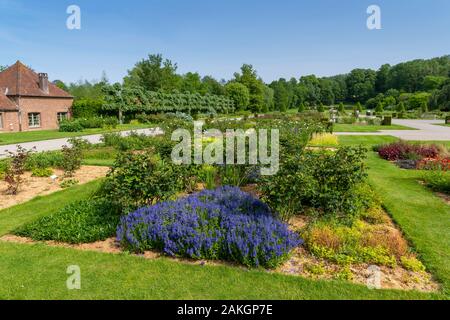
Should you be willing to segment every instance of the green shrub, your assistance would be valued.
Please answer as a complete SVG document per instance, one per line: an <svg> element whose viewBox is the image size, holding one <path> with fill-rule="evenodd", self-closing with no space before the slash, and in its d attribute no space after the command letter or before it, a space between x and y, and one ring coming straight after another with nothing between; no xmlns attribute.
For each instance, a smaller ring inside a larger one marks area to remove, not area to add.
<svg viewBox="0 0 450 320"><path fill-rule="evenodd" d="M95 146L87 140L85 139L75 137L73 138L68 139L69 144L73 146L72 147L83 150L87 150L92 148Z"/></svg>
<svg viewBox="0 0 450 320"><path fill-rule="evenodd" d="M62 167L64 160L63 154L59 151L45 151L47 152L42 152L31 154L27 160L25 166L26 170L32 171L34 169L38 169L53 168Z"/></svg>
<svg viewBox="0 0 450 320"><path fill-rule="evenodd" d="M263 198L273 210L278 212L286 219L308 207L318 209L319 215L330 216L346 220L353 220L365 207L365 193L360 191L360 185L365 181L366 175L365 167L363 162L366 155L366 149L344 147L335 152L324 150L311 152L307 151L298 156L285 157L277 174L263 178L260 188Z"/></svg>
<svg viewBox="0 0 450 320"><path fill-rule="evenodd" d="M81 168L82 160L82 151L80 148L76 147L75 146L70 148L64 145L62 149L63 161L61 165L61 166L64 171L64 176L69 178L74 176L76 170L80 169Z"/></svg>
<svg viewBox="0 0 450 320"><path fill-rule="evenodd" d="M6 172L9 166L9 160L7 159L3 159L5 160L0 160L0 180L4 179Z"/></svg>
<svg viewBox="0 0 450 320"><path fill-rule="evenodd" d="M405 268L408 270L415 272L425 272L426 270L425 266L419 260L413 256L409 257L407 256L405 256L401 258L401 262L404 268Z"/></svg>
<svg viewBox="0 0 450 320"><path fill-rule="evenodd" d="M24 226L14 232L16 235L31 238L37 241L46 241L51 240L75 244L80 243L87 243L104 240L114 235L119 221L119 211L107 201L98 199L90 199L72 203L52 215L46 216Z"/></svg>
<svg viewBox="0 0 450 320"><path fill-rule="evenodd" d="M449 172L442 170L428 170L430 171L426 171L423 175L423 179L428 187L434 191L443 193L450 194L450 172Z"/></svg>
<svg viewBox="0 0 450 320"><path fill-rule="evenodd" d="M321 133L319 134L315 134L309 143L310 146L321 146L326 147L337 146L339 145L339 141L337 136L329 133Z"/></svg>
<svg viewBox="0 0 450 320"><path fill-rule="evenodd" d="M210 190L215 189L216 185L216 180L217 170L214 166L210 165L203 165L199 171L199 177L200 181L204 183L206 188Z"/></svg>
<svg viewBox="0 0 450 320"><path fill-rule="evenodd" d="M75 120L84 128L82 129L90 129L101 128L104 126L105 122L103 118L97 117L94 117L90 118L80 118Z"/></svg>
<svg viewBox="0 0 450 320"><path fill-rule="evenodd" d="M24 180L22 176L26 170L25 166L27 161L31 155L34 151L34 149L28 150L18 145L16 152L7 151L9 158L5 173L4 174L4 179L8 186L5 194L12 195L16 195L19 191L20 187Z"/></svg>
<svg viewBox="0 0 450 320"><path fill-rule="evenodd" d="M64 179L60 184L60 186L62 189L66 189L74 186L80 183L79 182L79 181L75 179Z"/></svg>
<svg viewBox="0 0 450 320"><path fill-rule="evenodd" d="M62 132L79 132L83 131L83 127L78 120L64 120L60 122L59 127L59 131Z"/></svg>
<svg viewBox="0 0 450 320"><path fill-rule="evenodd" d="M391 126L392 124L392 117L390 116L384 116L383 120L382 121L381 125L386 126Z"/></svg>
<svg viewBox="0 0 450 320"><path fill-rule="evenodd" d="M32 176L35 177L49 177L53 175L53 170L49 168L34 168L32 171Z"/></svg>
<svg viewBox="0 0 450 320"><path fill-rule="evenodd" d="M148 151L140 152L129 151L119 154L113 166L104 183L102 190L103 194L112 202L116 203L127 213L142 206L151 205L159 201L171 198L179 192L184 190L185 168L174 164L170 161L164 161L160 156Z"/></svg>
<svg viewBox="0 0 450 320"><path fill-rule="evenodd" d="M105 118L104 121L103 126L107 128L114 129L119 125L119 120L117 118L113 117L107 117L109 118Z"/></svg>

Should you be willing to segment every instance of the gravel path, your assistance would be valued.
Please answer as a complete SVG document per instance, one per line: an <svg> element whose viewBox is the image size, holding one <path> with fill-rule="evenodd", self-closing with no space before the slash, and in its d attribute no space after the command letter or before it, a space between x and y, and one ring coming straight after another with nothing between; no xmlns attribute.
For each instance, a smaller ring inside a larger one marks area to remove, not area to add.
<svg viewBox="0 0 450 320"><path fill-rule="evenodd" d="M418 120L398 119L394 119L392 124L400 125L416 129L417 130L382 130L375 132L342 132L336 133L336 135L379 136L393 136L405 140L428 141L450 141L450 127L443 126L437 124L444 124L443 120Z"/></svg>
<svg viewBox="0 0 450 320"><path fill-rule="evenodd" d="M35 150L39 152L44 151L50 151L57 150L61 149L63 145L69 145L68 138L63 138L61 139L56 139L24 143L20 143L20 145L28 150L33 148L37 148ZM162 134L164 132L159 128L154 128L150 129L143 129L128 131L124 131L120 132L122 136L127 136L132 132L136 132L140 134L144 134L150 136L154 136ZM0 146L0 159L7 156L7 151L15 152L17 149L17 145L8 145ZM94 135L90 135L78 137L86 140L93 144L97 144L101 142L102 134L98 134Z"/></svg>

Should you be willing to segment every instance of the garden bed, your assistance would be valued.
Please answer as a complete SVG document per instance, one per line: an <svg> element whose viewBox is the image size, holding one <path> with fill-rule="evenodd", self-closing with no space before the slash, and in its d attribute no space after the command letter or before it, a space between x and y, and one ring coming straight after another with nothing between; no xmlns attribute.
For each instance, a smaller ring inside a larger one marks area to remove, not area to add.
<svg viewBox="0 0 450 320"><path fill-rule="evenodd" d="M308 251L303 245L294 249L291 254L289 260L274 270L267 270L268 272L298 276L314 279L335 280L344 280L359 284L367 285L368 281L373 275L370 271L370 264L365 263L361 264L352 264L347 267L322 259L317 258ZM432 279L432 275L424 271L410 271L399 265L393 267L379 266L381 273L381 289L413 290L425 292L437 292L440 288L439 284ZM127 252L120 245L114 237L101 241L90 243L72 244L54 241L36 241L29 238L12 235L6 235L0 238L0 241L25 244L37 244L42 243L48 246L68 248L85 251L90 251L113 254L122 254ZM239 264L231 262L219 260L208 260L204 259L198 260L186 258L174 257L169 257L156 250L147 250L143 252L135 255L147 259L158 259L163 257L183 263L191 264L201 266L209 265L214 266L218 265L245 268L245 267ZM298 216L290 221L290 230L297 231L307 226L309 218L302 216ZM393 223L389 222L390 227L395 228ZM398 234L402 234L397 228Z"/></svg>
<svg viewBox="0 0 450 320"><path fill-rule="evenodd" d="M381 273L381 289L387 289L414 290L429 292L438 291L440 287L438 283L433 280L431 274L425 271L411 271L400 265L388 266L365 263L339 264L326 259L322 259L317 257L303 246L294 249L289 260L274 271L276 272L316 279L324 279L331 280L335 279L351 281L351 282L366 285L374 273L369 270L375 265L378 267ZM305 216L297 216L290 221L290 228L301 233L308 225L311 219ZM390 219L387 213L383 212L385 221L382 225L386 228L392 230L393 234L406 244L406 242L401 232Z"/></svg>
<svg viewBox="0 0 450 320"><path fill-rule="evenodd" d="M36 197L50 194L62 190L60 177L54 181L49 177L33 177L31 172L26 172L23 176L24 180L19 192L17 195L6 195L7 183L3 181L0 181L0 209L3 209L26 202ZM109 169L108 167L92 166L82 166L71 179L77 180L80 185L102 177L105 177ZM61 177L63 176L63 171L58 169L52 170L56 176Z"/></svg>

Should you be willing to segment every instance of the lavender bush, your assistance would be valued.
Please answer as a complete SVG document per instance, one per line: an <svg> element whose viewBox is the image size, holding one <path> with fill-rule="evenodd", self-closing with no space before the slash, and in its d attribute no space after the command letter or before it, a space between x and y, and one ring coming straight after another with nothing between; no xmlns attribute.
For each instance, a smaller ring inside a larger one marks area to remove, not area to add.
<svg viewBox="0 0 450 320"><path fill-rule="evenodd" d="M235 187L222 187L215 190L207 190L173 202L163 202L150 207L144 207L122 218L117 231L117 238L126 249L136 252L141 252L151 249L159 250L171 256L182 256L197 259L220 259L238 262L250 267L259 266L273 268L280 264L287 256L290 250L304 242L296 234L290 231L286 225L273 216L268 207L264 203Z"/></svg>

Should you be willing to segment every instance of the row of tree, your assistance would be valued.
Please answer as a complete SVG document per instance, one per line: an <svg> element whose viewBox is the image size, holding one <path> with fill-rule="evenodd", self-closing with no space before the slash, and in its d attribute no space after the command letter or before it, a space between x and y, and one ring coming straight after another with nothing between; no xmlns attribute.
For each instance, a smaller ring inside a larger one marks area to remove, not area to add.
<svg viewBox="0 0 450 320"><path fill-rule="evenodd" d="M320 105L332 105L342 103L362 103L368 108L397 108L400 103L407 109L433 109L450 110L450 55L426 60L415 60L391 66L387 64L380 67L377 71L369 69L354 69L350 73L328 77L304 76L287 80L282 78L269 84L264 83L252 65L244 64L230 81L217 80L210 76L201 77L198 73L189 72L182 75L177 73L177 64L159 55L150 55L145 59L141 60L130 70L120 86L124 89L135 89L145 92L186 93L215 96L225 96L232 99L237 110L247 110L252 112L283 111L294 108L316 108ZM111 86L104 75L101 80L93 83L87 81L66 85L58 80L57 85L67 90L76 97L75 110L80 106L81 114L85 114L89 104L94 105L92 109L98 110L98 105L105 100L105 87Z"/></svg>
<svg viewBox="0 0 450 320"><path fill-rule="evenodd" d="M181 93L174 91L171 93L160 91L148 91L137 85L129 86L124 86L117 84L104 86L105 100L102 109L106 111L118 112L119 118L121 121L124 113L132 114L145 113L174 113L179 112L191 114L208 113L214 114L219 113L223 114L234 112L234 101L226 96L213 95L209 94L202 95L198 93Z"/></svg>

